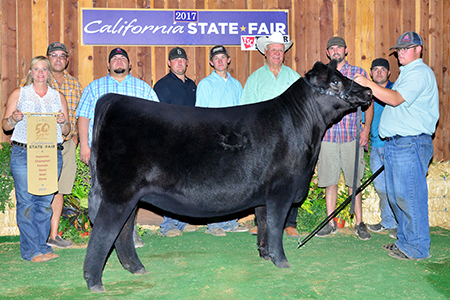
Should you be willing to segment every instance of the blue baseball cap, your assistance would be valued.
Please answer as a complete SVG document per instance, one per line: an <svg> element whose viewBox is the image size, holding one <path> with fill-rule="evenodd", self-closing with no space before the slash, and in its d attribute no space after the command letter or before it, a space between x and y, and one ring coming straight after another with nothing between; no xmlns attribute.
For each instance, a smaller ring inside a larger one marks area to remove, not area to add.
<svg viewBox="0 0 450 300"><path fill-rule="evenodd" d="M411 31L410 31L403 33L398 39L396 45L395 45L388 50L390 50L400 48L404 48L412 45L416 45L423 46L423 41L420 35L415 32Z"/></svg>

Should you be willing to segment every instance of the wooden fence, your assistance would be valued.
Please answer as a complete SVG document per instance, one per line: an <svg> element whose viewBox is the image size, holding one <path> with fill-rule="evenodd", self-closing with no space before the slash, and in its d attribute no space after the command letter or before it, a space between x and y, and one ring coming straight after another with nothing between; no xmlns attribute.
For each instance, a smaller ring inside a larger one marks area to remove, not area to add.
<svg viewBox="0 0 450 300"><path fill-rule="evenodd" d="M61 41L68 47L70 54L69 72L80 80L84 87L93 80L107 74L106 61L111 47L101 46L83 46L79 43L80 39L79 11L81 7L155 9L278 9L289 9L289 34L294 41L294 46L287 53L285 63L302 75L311 68L315 61L328 62L325 52L327 40L335 34L344 37L348 46L348 61L369 71L371 62L374 58L383 57L391 61L391 78L395 81L399 72L397 59L388 48L394 44L401 33L410 30L418 32L425 41L423 59L435 71L440 93L440 118L434 141L434 160L450 160L449 104L449 64L450 14L444 12L450 7L450 0L310 0L126 0L1 0L1 99L2 103L1 116L8 96L28 70L31 58L37 55L45 54L47 45L52 42ZM128 51L133 65L132 74L152 85L168 72L166 62L170 47L138 46L140 47L123 47ZM229 72L244 85L248 76L264 63L264 58L256 50L250 53L241 51L239 47L228 47L232 60ZM189 58L189 66L187 75L197 83L211 72L208 62L209 47L185 47ZM10 137L3 134L2 140L7 141Z"/></svg>

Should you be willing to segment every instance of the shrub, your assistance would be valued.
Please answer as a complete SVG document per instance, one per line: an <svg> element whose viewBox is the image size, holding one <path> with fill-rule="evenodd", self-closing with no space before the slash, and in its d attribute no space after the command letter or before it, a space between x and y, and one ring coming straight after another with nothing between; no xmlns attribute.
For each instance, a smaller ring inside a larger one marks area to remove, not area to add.
<svg viewBox="0 0 450 300"><path fill-rule="evenodd" d="M0 178L1 176L0 185L0 212L4 213L6 208L12 208L13 206L10 198L10 194L14 187L14 181L11 172L10 167L11 149L11 145L6 142L2 142L0 149Z"/></svg>
<svg viewBox="0 0 450 300"><path fill-rule="evenodd" d="M85 243L89 240L89 236L92 229L88 213L88 197L90 190L90 176L89 167L81 161L79 151L79 147L76 152L77 173L71 195L65 195L64 207L59 226L59 231L62 235L63 238L68 239L75 243Z"/></svg>

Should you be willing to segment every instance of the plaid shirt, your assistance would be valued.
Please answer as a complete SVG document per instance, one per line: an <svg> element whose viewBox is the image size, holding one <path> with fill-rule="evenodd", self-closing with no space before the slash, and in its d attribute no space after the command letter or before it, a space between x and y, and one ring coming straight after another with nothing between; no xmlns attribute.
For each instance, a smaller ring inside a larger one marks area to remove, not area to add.
<svg viewBox="0 0 450 300"><path fill-rule="evenodd" d="M50 72L50 80L51 84L50 86L60 92L64 95L68 105L69 116L69 120L71 125L71 131L67 136L63 136L64 140L65 141L69 140L73 135L77 135L77 120L75 116L78 104L82 94L83 89L79 81L68 73L65 69L63 82L60 86L52 72ZM26 77L20 82L20 87L24 86L26 82Z"/></svg>
<svg viewBox="0 0 450 300"><path fill-rule="evenodd" d="M82 94L83 89L79 81L68 73L67 71L64 71L64 78L62 83L60 86L59 84L53 74L54 73L50 73L50 79L54 88L60 92L65 96L68 106L70 125L71 123L71 130L67 136L63 136L65 141L69 140L73 135L77 135L77 120L75 117L76 110L80 99Z"/></svg>
<svg viewBox="0 0 450 300"><path fill-rule="evenodd" d="M356 139L357 123L357 114L355 111L344 116L342 120L331 127L326 132L322 141L326 142L341 143L345 143L350 142ZM361 74L369 79L367 72L363 69L359 67L353 66L346 61L344 66L339 70L343 75L353 80L355 74ZM362 131L362 126L363 125L359 124L360 128Z"/></svg>
<svg viewBox="0 0 450 300"><path fill-rule="evenodd" d="M154 90L144 81L134 77L129 73L122 82L119 82L109 74L106 76L98 79L91 82L85 89L82 96L76 113L76 117L84 117L90 119L89 124L89 145L91 145L92 139L93 128L95 108L97 102L99 98L108 93L113 93L136 97L159 102L159 100Z"/></svg>

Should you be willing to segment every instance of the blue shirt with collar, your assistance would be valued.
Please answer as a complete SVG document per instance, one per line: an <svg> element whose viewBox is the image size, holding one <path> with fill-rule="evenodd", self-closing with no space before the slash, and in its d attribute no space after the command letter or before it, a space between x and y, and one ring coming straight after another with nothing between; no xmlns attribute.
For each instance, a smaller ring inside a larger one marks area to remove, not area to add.
<svg viewBox="0 0 450 300"><path fill-rule="evenodd" d="M227 72L227 79L224 78L218 75L215 70L212 73L212 74L201 80L197 88L197 93L196 106L201 107L210 107L214 108L223 107L235 106L239 104L239 100L241 96L243 90L242 86L240 82L234 78Z"/></svg>
<svg viewBox="0 0 450 300"><path fill-rule="evenodd" d="M88 85L83 92L76 112L76 118L83 117L90 119L89 124L89 145L91 145L93 128L95 108L97 102L99 98L108 93L115 93L135 97L141 98L158 102L158 97L153 89L144 81L134 77L129 74L120 82L115 79L109 74L106 76L95 80Z"/></svg>
<svg viewBox="0 0 450 300"><path fill-rule="evenodd" d="M379 134L382 138L391 137L398 135L403 136L413 136L423 134L433 134L436 128L436 124L439 118L439 94L435 76L431 68L425 64L421 58L420 58L400 67L400 74L392 88L400 93L404 100L401 104L395 106L386 105L381 117L379 129Z"/></svg>

